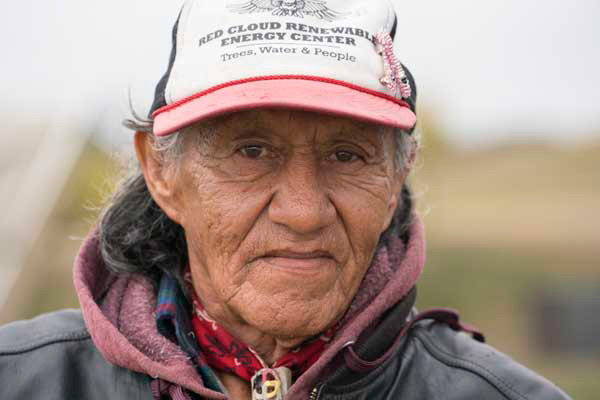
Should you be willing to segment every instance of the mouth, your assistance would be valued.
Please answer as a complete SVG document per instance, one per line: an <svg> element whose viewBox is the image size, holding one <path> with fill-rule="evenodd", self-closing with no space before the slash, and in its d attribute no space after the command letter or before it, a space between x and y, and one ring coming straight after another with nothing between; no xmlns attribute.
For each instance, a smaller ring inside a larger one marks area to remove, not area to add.
<svg viewBox="0 0 600 400"><path fill-rule="evenodd" d="M274 250L266 253L262 256L255 259L254 261L266 263L273 267L297 273L306 273L315 272L335 265L335 260L332 254L324 250L305 251L283 250Z"/></svg>

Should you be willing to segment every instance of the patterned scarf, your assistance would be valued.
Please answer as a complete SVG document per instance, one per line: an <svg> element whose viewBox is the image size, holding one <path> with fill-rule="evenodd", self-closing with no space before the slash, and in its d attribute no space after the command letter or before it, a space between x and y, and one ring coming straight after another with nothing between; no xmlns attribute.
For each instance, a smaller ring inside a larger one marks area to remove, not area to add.
<svg viewBox="0 0 600 400"><path fill-rule="evenodd" d="M192 323L197 340L209 364L215 369L236 375L249 382L258 371L267 368L277 369L284 366L290 370L294 379L307 370L319 357L334 334L335 328L330 329L319 337L305 343L282 357L272 366L267 365L253 349L237 339L208 316L198 299L194 296L194 313L192 317Z"/></svg>
<svg viewBox="0 0 600 400"><path fill-rule="evenodd" d="M156 318L157 328L160 333L175 343L177 343L181 349L187 353L207 388L214 390L221 393L225 392L219 380L205 358L203 351L196 340L194 340L195 335L191 319L191 312L192 308L185 296L177 279L174 278L164 273L160 282L157 299Z"/></svg>

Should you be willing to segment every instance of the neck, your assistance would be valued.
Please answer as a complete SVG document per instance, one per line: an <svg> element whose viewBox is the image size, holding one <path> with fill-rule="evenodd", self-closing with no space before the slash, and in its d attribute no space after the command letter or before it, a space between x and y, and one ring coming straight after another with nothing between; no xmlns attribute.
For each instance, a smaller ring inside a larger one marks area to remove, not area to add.
<svg viewBox="0 0 600 400"><path fill-rule="evenodd" d="M218 376L227 391L228 398L234 399L247 400L251 400L252 396L251 388L249 383L238 377L232 374L227 373L223 372L217 371Z"/></svg>
<svg viewBox="0 0 600 400"><path fill-rule="evenodd" d="M282 357L297 347L303 342L305 341L305 338L300 338L284 340L258 331L254 328L249 326L243 327L240 326L229 331L240 340L245 343L253 350L257 353L261 360L265 362L267 366L272 366Z"/></svg>
<svg viewBox="0 0 600 400"><path fill-rule="evenodd" d="M212 307L208 304L203 304L207 314L222 327L239 340L249 346L268 367L272 366L282 357L300 345L309 338L305 337L284 338L262 331L258 328L250 325L237 316L227 310Z"/></svg>

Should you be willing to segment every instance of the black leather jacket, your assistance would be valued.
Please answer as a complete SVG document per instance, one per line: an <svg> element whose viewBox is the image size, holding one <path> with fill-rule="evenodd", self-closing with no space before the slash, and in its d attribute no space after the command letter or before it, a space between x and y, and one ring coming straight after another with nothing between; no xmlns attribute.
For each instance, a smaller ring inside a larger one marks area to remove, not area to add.
<svg viewBox="0 0 600 400"><path fill-rule="evenodd" d="M361 399L446 400L534 400L550 400L569 399L566 395L554 385L490 347L451 327L452 321L440 321L425 319L412 324L399 335L397 321L406 316L401 304L392 310L375 331L370 333L367 340L355 349L355 358L340 353L337 362L348 359L324 381L316 383L310 396L311 400L357 400ZM0 328L0 399L5 400L41 399L48 400L83 399L89 400L152 399L150 377L109 364L97 350L86 329L80 312L72 310L43 315L30 321L17 322Z"/></svg>

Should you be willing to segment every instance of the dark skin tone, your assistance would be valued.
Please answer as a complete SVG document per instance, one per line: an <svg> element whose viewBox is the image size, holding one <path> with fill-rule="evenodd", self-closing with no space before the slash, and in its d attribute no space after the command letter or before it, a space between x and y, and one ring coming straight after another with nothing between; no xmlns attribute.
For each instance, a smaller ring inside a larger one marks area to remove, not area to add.
<svg viewBox="0 0 600 400"><path fill-rule="evenodd" d="M393 130L340 117L292 110L254 110L227 115L214 121L215 134L198 144L199 129L191 128L186 131L184 155L177 161L163 161L154 151L147 135L138 132L135 139L136 153L152 196L169 217L181 225L186 234L193 285L208 314L237 338L248 344L270 365L291 350L338 322L349 306L371 261L380 235L390 224L407 171L398 169L395 163L395 143ZM222 380L233 399L251 398L248 383L236 377L221 373Z"/></svg>

